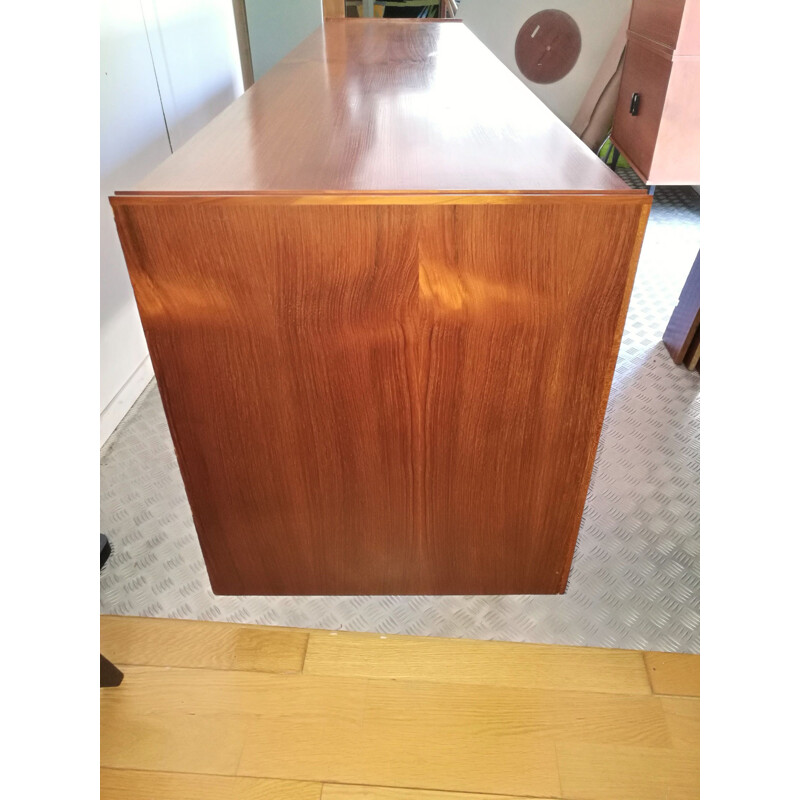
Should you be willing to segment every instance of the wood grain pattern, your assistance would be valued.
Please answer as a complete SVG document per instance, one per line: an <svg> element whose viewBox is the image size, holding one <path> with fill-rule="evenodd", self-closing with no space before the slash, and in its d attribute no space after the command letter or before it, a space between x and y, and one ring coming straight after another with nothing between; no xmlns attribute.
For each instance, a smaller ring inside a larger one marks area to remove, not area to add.
<svg viewBox="0 0 800 800"><path fill-rule="evenodd" d="M148 704L149 710L146 714L138 711L142 696L142 673L156 668L130 667L125 683L113 690L120 696L109 702L109 690L101 694L102 731L100 753L100 766L116 768L217 775L235 775L246 734L246 726L236 712L203 714L192 711L193 705L178 712L165 712L159 709L160 697ZM183 670L187 674L225 675L230 674L209 670ZM183 685L173 685L172 690L182 697ZM195 694L188 694L188 702L195 704L198 699ZM206 685L207 690L214 691L215 687ZM132 696L130 691L138 689L138 693ZM132 674L135 681L128 681Z"/></svg>
<svg viewBox="0 0 800 800"><path fill-rule="evenodd" d="M218 640L225 651L225 638L218 635L219 624L197 623L194 642L181 621L163 619L160 631L141 618L121 618L110 639L104 624L100 645L127 639L156 664L181 663L190 667L129 666L122 686L101 693L101 754L103 797L128 799L194 797L205 800L221 797L302 800L320 800L467 800L475 794L538 798L697 798L700 705L698 698L597 692L505 686L509 675L499 661L495 643L436 640L434 648L416 652L414 680L363 677L380 658L366 652L362 664L347 650L325 656L332 675L283 674L204 668L209 660L208 643ZM511 660L523 665L535 663L551 648L552 685L567 685L593 662L598 672L628 670L638 693L641 664L635 669L628 652L608 651L605 663L596 650L516 644ZM692 671L699 656L646 654L670 666L673 683ZM456 671L449 683L447 670L459 659L481 664L480 685L459 685L464 673ZM386 636L389 649L400 648L410 637ZM172 627L182 647L174 648L163 633ZM312 649L303 670L314 666ZM260 634L282 632L253 626ZM220 624L236 633L241 626ZM490 683L495 664L497 685Z"/></svg>
<svg viewBox="0 0 800 800"><path fill-rule="evenodd" d="M311 633L304 666L305 674L430 681L436 682L478 684L513 687L629 694L650 694L651 690L641 652L604 649L433 638L319 631Z"/></svg>
<svg viewBox="0 0 800 800"><path fill-rule="evenodd" d="M425 191L580 191L631 193L627 185L588 150L460 21L346 20L329 20L142 182L135 191L200 194L276 192Z"/></svg>
<svg viewBox="0 0 800 800"><path fill-rule="evenodd" d="M225 774L515 794L552 795L559 791L555 746L564 743L670 748L671 736L659 697L412 682L155 667L129 667L122 687L101 697L102 711L113 731L102 747L102 766ZM193 740L191 753L180 742L188 734ZM127 734L120 728L124 718Z"/></svg>
<svg viewBox="0 0 800 800"><path fill-rule="evenodd" d="M302 669L308 638L307 632L281 628L264 628L260 626L150 618L136 618L136 625L131 625L130 618L110 615L101 617L101 637L109 657L118 664L135 665L201 667L211 669L246 670L273 672L296 672Z"/></svg>
<svg viewBox="0 0 800 800"><path fill-rule="evenodd" d="M643 192L631 190L592 154L459 23L330 20L135 190L112 198L117 225L193 515L214 591L220 594L388 594L555 593L565 589L650 201Z"/></svg>
<svg viewBox="0 0 800 800"><path fill-rule="evenodd" d="M700 702L699 697L662 697L661 703L666 719L673 748L699 752L700 746ZM689 673L693 672L692 665L686 666L684 661L683 666ZM699 663L699 657L695 656L695 660ZM681 662L675 660L676 665Z"/></svg>
<svg viewBox="0 0 800 800"><path fill-rule="evenodd" d="M438 695L424 684L310 677L174 668L130 667L116 699L101 698L104 732L101 754L101 766L265 777L437 788L491 790L545 795L557 792L558 780L554 746L547 738L553 727L543 714L527 717L538 697L480 695L484 687L445 687ZM662 712L655 704L646 709L645 727L631 727L621 736L663 743L669 735ZM620 721L626 709L607 707L600 728ZM565 707L556 724L571 726L567 717L579 709ZM477 690L478 696L465 697L458 689ZM546 722L546 733L537 731L536 722ZM515 732L509 736L500 734L506 724ZM641 698L648 703L658 703L655 698Z"/></svg>
<svg viewBox="0 0 800 800"><path fill-rule="evenodd" d="M115 216L195 522L215 593L227 594L549 593L563 591L583 508L649 203L646 194L625 198L576 197L558 202L535 195L509 205L275 205L254 197L150 204L114 197Z"/></svg>
<svg viewBox="0 0 800 800"><path fill-rule="evenodd" d="M568 744L557 746L562 796L571 800L678 800L694 800L700 797L699 776L700 771L699 750L643 747L617 747L605 745Z"/></svg>
<svg viewBox="0 0 800 800"><path fill-rule="evenodd" d="M426 790L410 788L395 788L338 784L324 784L320 800L512 800L511 796L488 794L449 792ZM546 798L526 798L525 800L546 800ZM513 800L523 800L515 797Z"/></svg>
<svg viewBox="0 0 800 800"><path fill-rule="evenodd" d="M699 697L700 691L700 664L698 656L690 654L678 654L649 652L645 654L645 661L653 692L657 694Z"/></svg>
<svg viewBox="0 0 800 800"><path fill-rule="evenodd" d="M100 775L100 792L103 800L319 800L322 786L318 783L232 776L209 775L101 768Z"/></svg>

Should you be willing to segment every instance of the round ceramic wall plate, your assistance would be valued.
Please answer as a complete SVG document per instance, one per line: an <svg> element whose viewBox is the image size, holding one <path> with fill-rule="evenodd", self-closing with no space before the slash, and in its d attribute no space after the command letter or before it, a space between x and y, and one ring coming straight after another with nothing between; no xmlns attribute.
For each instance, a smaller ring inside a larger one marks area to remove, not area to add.
<svg viewBox="0 0 800 800"><path fill-rule="evenodd" d="M540 84L549 84L559 81L571 71L578 59L581 49L581 35L578 25L570 15L560 10L548 9L534 14L522 25L516 38L515 57L517 65L522 73L528 80Z"/></svg>

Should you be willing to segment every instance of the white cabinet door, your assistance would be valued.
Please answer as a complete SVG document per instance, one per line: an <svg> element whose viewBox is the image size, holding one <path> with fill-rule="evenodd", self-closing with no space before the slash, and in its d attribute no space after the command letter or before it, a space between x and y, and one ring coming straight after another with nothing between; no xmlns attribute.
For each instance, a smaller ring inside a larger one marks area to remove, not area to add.
<svg viewBox="0 0 800 800"><path fill-rule="evenodd" d="M232 0L142 0L142 7L166 120L173 150L178 149L242 93L243 87Z"/></svg>
<svg viewBox="0 0 800 800"><path fill-rule="evenodd" d="M111 431L127 409L124 404L109 416L102 413L146 359L148 353L108 199L116 190L133 186L171 153L139 0L104 0L101 4L100 75L100 290L100 379L101 441Z"/></svg>

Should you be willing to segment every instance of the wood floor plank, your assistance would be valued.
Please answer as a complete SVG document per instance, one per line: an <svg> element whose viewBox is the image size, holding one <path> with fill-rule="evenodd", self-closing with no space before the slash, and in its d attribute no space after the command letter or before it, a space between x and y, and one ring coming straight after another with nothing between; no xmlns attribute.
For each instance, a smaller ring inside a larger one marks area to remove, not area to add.
<svg viewBox="0 0 800 800"><path fill-rule="evenodd" d="M103 620L104 648L121 663L133 658L190 665L126 665L122 686L101 690L101 760L105 797L217 800L285 800L327 800L493 800L499 796L583 800L678 800L697 797L699 768L699 699L686 693L696 690L697 657L647 653L655 694L641 693L641 682L632 681L630 694L620 692L625 673L616 661L608 669L621 669L617 677L580 677L588 661L572 669L559 647L551 661L486 642L455 643L453 652L438 640L404 641L392 648L372 644L396 638L342 636L344 645L314 642L326 634L312 631L305 671L298 672L298 649L281 651L270 634L307 633L222 624L110 618ZM295 672L263 671L276 664L295 665ZM559 667L575 677L572 683L557 677ZM402 667L403 653L410 653L411 666ZM344 674L317 674L317 669ZM512 664L503 664L502 650ZM511 685L515 681L539 686Z"/></svg>
<svg viewBox="0 0 800 800"><path fill-rule="evenodd" d="M700 744L700 698L682 697L665 697L660 698L665 715L673 747L684 749L699 750Z"/></svg>
<svg viewBox="0 0 800 800"><path fill-rule="evenodd" d="M694 800L699 797L699 750L579 744L564 744L557 747L562 796L574 800Z"/></svg>
<svg viewBox="0 0 800 800"><path fill-rule="evenodd" d="M102 800L319 800L322 785L317 783L268 779L182 773L155 772L101 768L100 787Z"/></svg>
<svg viewBox="0 0 800 800"><path fill-rule="evenodd" d="M236 639L232 669L285 673L298 672L302 670L308 641L308 633L278 628L264 628L260 626L244 625L239 627Z"/></svg>
<svg viewBox="0 0 800 800"><path fill-rule="evenodd" d="M532 688L630 694L650 694L651 690L641 651L634 651L436 638L320 631L310 632L304 670L307 674L415 680Z"/></svg>
<svg viewBox="0 0 800 800"><path fill-rule="evenodd" d="M101 704L101 732L100 765L106 767L230 775L235 775L244 742L244 720L229 714L200 714L165 712L115 714Z"/></svg>
<svg viewBox="0 0 800 800"><path fill-rule="evenodd" d="M397 788L339 784L323 784L321 800L554 800L550 798L520 798L516 796L489 794L450 792L409 788Z"/></svg>
<svg viewBox="0 0 800 800"><path fill-rule="evenodd" d="M565 742L668 747L671 741L660 699L654 697L367 679L132 666L120 688L102 694L103 744L101 755L103 766L228 774L392 786L525 795L557 795L559 790L554 745Z"/></svg>
<svg viewBox="0 0 800 800"><path fill-rule="evenodd" d="M273 708L279 717L282 709L297 716L279 721L276 729L290 735L294 726L307 730L314 747L321 746L314 761L324 775L326 760L357 759L359 753L347 748L353 732L359 730L365 686L364 679L338 681L336 687L295 676L251 672L132 666L126 668L124 682L112 691L101 691L101 765L107 767L230 775L235 775L251 722ZM296 769L283 768L280 772L255 777L310 779L298 764ZM303 690L301 700L292 706L288 701L298 695L288 689L298 680ZM323 737L328 730L336 730L336 739L326 743ZM279 748L279 753L295 746L285 741Z"/></svg>
<svg viewBox="0 0 800 800"><path fill-rule="evenodd" d="M554 768L554 743L560 741L621 742L657 747L670 744L663 711L656 698L479 686L376 680L365 681L360 703L349 699L332 709L328 701L344 688L355 689L354 679L305 676L282 681L279 692L259 713L247 733L238 772L247 775L267 775L377 785L529 795L558 794L558 785ZM326 702L318 706L311 698L326 697Z"/></svg>
<svg viewBox="0 0 800 800"><path fill-rule="evenodd" d="M700 693L700 656L695 654L646 652L644 657L653 692L657 694L699 697Z"/></svg>
<svg viewBox="0 0 800 800"><path fill-rule="evenodd" d="M299 672L302 668L309 634L301 630L187 620L101 615L101 652L115 664L164 666L275 672Z"/></svg>

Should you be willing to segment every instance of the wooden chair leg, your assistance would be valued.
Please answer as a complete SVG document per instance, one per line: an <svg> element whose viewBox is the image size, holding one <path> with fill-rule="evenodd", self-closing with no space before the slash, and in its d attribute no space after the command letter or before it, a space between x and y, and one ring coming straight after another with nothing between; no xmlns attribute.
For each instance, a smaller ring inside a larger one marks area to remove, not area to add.
<svg viewBox="0 0 800 800"><path fill-rule="evenodd" d="M688 350L692 349L690 364L694 361L695 354L699 358L700 292L700 250L697 255L663 336L663 341L674 362L679 365L684 363ZM696 336L697 340L696 351L692 346Z"/></svg>
<svg viewBox="0 0 800 800"><path fill-rule="evenodd" d="M101 654L100 657L100 687L115 687L120 685L123 679L124 675L120 670Z"/></svg>

